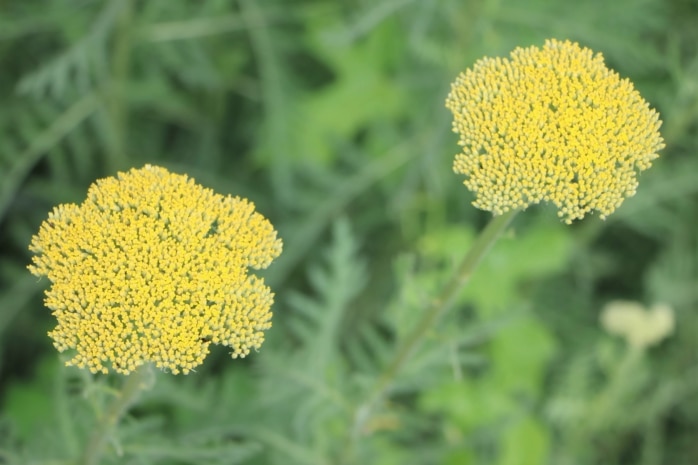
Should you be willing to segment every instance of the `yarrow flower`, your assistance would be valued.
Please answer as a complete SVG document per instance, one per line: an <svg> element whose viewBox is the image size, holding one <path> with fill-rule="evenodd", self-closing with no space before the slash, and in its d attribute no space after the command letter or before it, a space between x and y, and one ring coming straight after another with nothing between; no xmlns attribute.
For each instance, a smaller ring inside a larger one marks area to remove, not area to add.
<svg viewBox="0 0 698 465"><path fill-rule="evenodd" d="M498 215L513 209L522 209L542 201L551 202L557 206L559 216L569 223L593 210L599 211L602 220L619 207L625 197L634 195L637 185L637 172L648 169L664 145L659 129L661 125L658 113L649 107L631 83L606 67L602 56L569 41L547 40L542 50L536 47L514 49L510 58L483 58L455 80L445 105L454 115L453 129L459 136L462 152L455 156L454 171L467 177L464 183L476 196L474 206Z"/></svg>
<svg viewBox="0 0 698 465"><path fill-rule="evenodd" d="M281 253L282 243L269 221L256 212L253 203L238 197L222 196L197 184L185 175L173 174L160 167L147 165L116 176L98 180L90 188L82 205L66 204L55 207L32 240L30 250L35 253L30 271L37 276L47 276L52 284L46 293L45 302L59 322L49 334L59 352L72 348L77 352L67 364L106 374L110 368L119 373L128 374L144 363L151 362L160 368L186 374L204 361L211 343L231 347L233 358L245 356L263 343L265 330L269 328L273 295L262 279L248 273L248 268L264 269Z"/></svg>
<svg viewBox="0 0 698 465"><path fill-rule="evenodd" d="M641 349L657 344L672 334L675 329L675 320L673 308L665 304L657 304L647 309L638 302L630 301L612 301L607 304L602 311L600 319L602 325L607 332L623 337L632 348Z"/></svg>

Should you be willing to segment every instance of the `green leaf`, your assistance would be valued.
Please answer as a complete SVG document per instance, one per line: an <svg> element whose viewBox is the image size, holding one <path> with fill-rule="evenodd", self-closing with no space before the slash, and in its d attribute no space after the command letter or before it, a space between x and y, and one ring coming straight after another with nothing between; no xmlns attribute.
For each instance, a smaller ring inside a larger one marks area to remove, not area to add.
<svg viewBox="0 0 698 465"><path fill-rule="evenodd" d="M537 395L542 387L545 371L555 349L554 340L548 330L531 315L525 316L500 330L493 338L490 345L490 352L492 359L492 366L486 379L490 388L512 393L520 393L524 392L530 395Z"/></svg>
<svg viewBox="0 0 698 465"><path fill-rule="evenodd" d="M23 381L15 381L10 383L6 394L4 413L15 427L20 438L27 439L34 433L41 429L46 423L47 418L51 418L53 413L52 394L51 386L54 382L56 369L59 368L55 357L48 357L43 359L39 366L35 379Z"/></svg>
<svg viewBox="0 0 698 465"><path fill-rule="evenodd" d="M355 139L359 131L385 120L393 120L404 112L409 99L403 90L400 82L392 77L389 67L395 53L401 47L396 31L397 26L394 21L388 21L378 26L369 39L355 43L339 43L337 38L333 38L333 29L322 20L309 30L308 44L311 50L330 67L335 77L331 83L305 96L299 103L294 132L296 138L298 156L321 163L326 163L334 159L337 142Z"/></svg>
<svg viewBox="0 0 698 465"><path fill-rule="evenodd" d="M425 412L442 414L446 425L450 424L458 429L462 434L467 435L477 428L489 425L504 418L515 409L515 403L502 391L495 389L485 383L481 383L476 381L454 381L446 382L439 386L424 393L420 401L420 406Z"/></svg>
<svg viewBox="0 0 698 465"><path fill-rule="evenodd" d="M507 310L512 305L521 301L523 284L551 274L562 269L568 261L573 246L570 235L565 230L566 226L553 220L543 219L530 224L524 231L518 233L516 219L510 231L498 240L477 268L462 294L461 301L473 303L481 316L487 318ZM428 258L446 260L448 264L455 263L464 255L474 240L475 235L472 229L464 225L453 225L444 227L425 236L420 244L420 249Z"/></svg>
<svg viewBox="0 0 698 465"><path fill-rule="evenodd" d="M500 455L498 465L545 464L549 452L550 442L549 434L544 425L538 421L531 417L524 417L506 430L502 436Z"/></svg>

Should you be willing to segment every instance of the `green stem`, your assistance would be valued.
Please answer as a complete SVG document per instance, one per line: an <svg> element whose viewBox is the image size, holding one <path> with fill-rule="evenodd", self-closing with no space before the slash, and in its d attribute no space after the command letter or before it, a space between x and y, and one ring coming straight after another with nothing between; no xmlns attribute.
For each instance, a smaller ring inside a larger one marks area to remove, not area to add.
<svg viewBox="0 0 698 465"><path fill-rule="evenodd" d="M370 394L367 401L357 413L355 434L359 433L370 416L372 408L382 397L413 352L418 348L422 341L438 320L452 305L459 292L465 287L480 261L519 211L515 210L494 217L477 238L455 272L437 297L431 301L429 306L416 326L401 343L392 361L382 374Z"/></svg>
<svg viewBox="0 0 698 465"><path fill-rule="evenodd" d="M593 434L599 432L607 425L613 421L613 412L617 411L614 406L622 405L622 400L628 397L628 390L632 388L632 375L636 372L644 354L644 349L635 347L628 344L623 358L616 367L607 385L595 399L586 415L588 427L587 433Z"/></svg>
<svg viewBox="0 0 698 465"><path fill-rule="evenodd" d="M107 441L122 418L143 391L151 386L152 382L152 370L149 365L141 367L127 376L122 390L113 400L104 414L100 419L85 449L81 464L86 465L97 465L100 463Z"/></svg>
<svg viewBox="0 0 698 465"><path fill-rule="evenodd" d="M115 31L114 45L111 60L111 82L109 87L108 104L113 139L109 154L110 171L124 168L122 161L126 159L127 121L126 88L128 84L131 47L131 25L133 10L132 0L117 0L121 3Z"/></svg>

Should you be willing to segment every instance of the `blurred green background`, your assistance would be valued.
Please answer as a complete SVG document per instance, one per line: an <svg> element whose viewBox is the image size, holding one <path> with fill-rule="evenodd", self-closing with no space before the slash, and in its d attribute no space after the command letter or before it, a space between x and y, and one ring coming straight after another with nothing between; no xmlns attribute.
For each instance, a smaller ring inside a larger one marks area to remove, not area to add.
<svg viewBox="0 0 698 465"><path fill-rule="evenodd" d="M64 368L46 333L55 323L41 301L45 285L27 272L29 239L55 204L81 201L93 180L151 162L190 176L219 193L246 196L272 221L284 241L284 253L263 275L275 292L274 323L261 350L244 360L230 360L225 349L215 350L198 372L185 377L163 373L118 431L120 456L111 451L104 463L163 464L610 464L698 464L698 4L695 0L462 1L452 0L146 0L0 0L0 463L71 464L110 393L103 388L119 382ZM661 113L667 146L653 168L641 174L639 192L604 222L594 216L565 227L550 206L537 206L518 216L510 233L492 250L456 306L436 328L396 381L388 401L368 423L357 423L357 410L395 349L395 341L411 327L490 215L471 207L472 196L450 168L458 148L444 100L452 80L481 56L506 56L516 46L542 45L546 38L570 39L604 54L608 66L632 80L646 100ZM671 306L676 322L675 332L656 345L632 352L623 338L606 333L598 321L605 304L616 299Z"/></svg>

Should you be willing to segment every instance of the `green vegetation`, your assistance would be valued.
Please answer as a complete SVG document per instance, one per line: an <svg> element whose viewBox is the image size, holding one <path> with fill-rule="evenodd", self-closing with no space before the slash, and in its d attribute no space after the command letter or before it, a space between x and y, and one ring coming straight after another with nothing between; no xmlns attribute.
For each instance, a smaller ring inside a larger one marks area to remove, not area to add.
<svg viewBox="0 0 698 465"><path fill-rule="evenodd" d="M272 222L284 242L283 253L262 275L275 294L273 323L259 352L235 361L219 346L194 373L184 376L155 370L151 385L112 432L103 464L296 464L691 465L698 456L698 33L698 4L693 0L584 0L573 2L491 0L236 0L36 0L1 3L0 17L0 464L68 465L81 463L87 441L126 380L120 375L95 375L63 364L71 356L57 353L47 335L56 321L42 302L47 282L28 273L30 239L55 204L84 201L87 187L96 179L150 163L187 175L218 193L245 196ZM651 168L640 175L638 192L603 222L594 214L569 226L559 220L552 206L534 206L517 215L455 301L399 371L384 398L369 402L383 373L492 215L470 205L474 198L451 168L459 148L444 101L454 78L482 56L506 56L517 46L542 45L547 38L569 39L603 54L607 65L629 80L661 115L666 146ZM616 300L669 305L675 320L674 332L654 345L634 346L601 325L602 310Z"/></svg>

